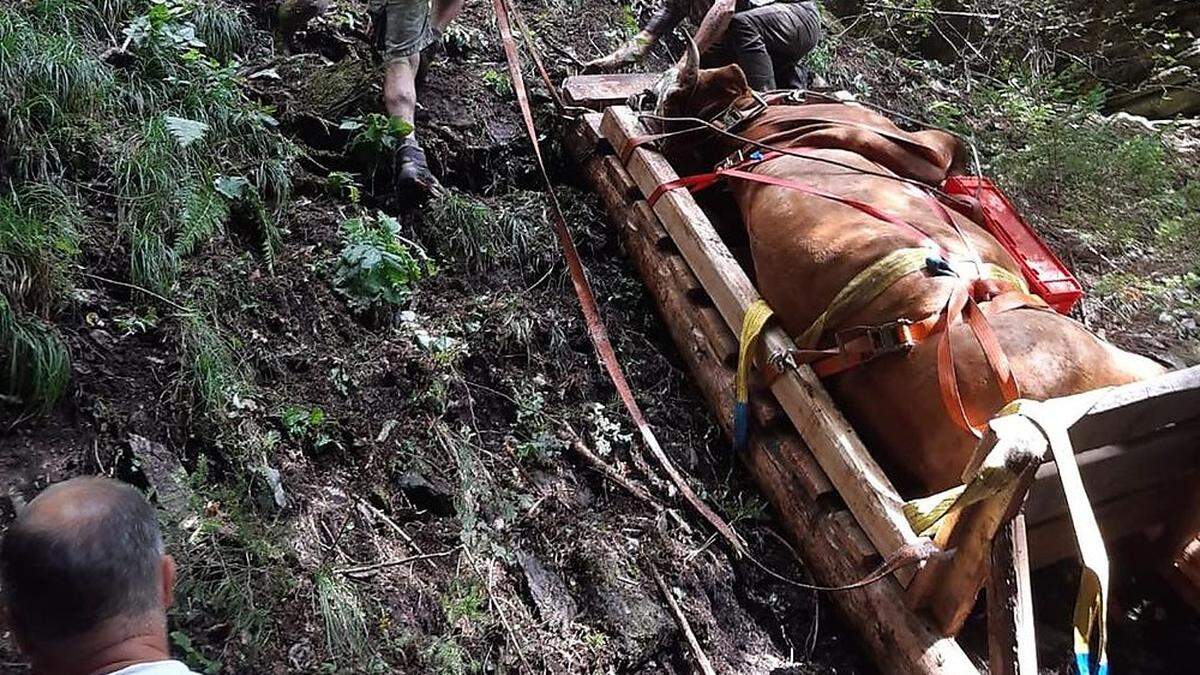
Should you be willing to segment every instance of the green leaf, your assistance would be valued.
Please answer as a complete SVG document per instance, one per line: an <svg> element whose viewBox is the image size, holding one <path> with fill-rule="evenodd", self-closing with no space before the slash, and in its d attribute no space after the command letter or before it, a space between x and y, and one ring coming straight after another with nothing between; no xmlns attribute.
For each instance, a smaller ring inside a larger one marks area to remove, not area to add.
<svg viewBox="0 0 1200 675"><path fill-rule="evenodd" d="M214 189L229 199L233 200L243 197L250 186L250 182L245 176L232 176L220 175L214 181Z"/></svg>
<svg viewBox="0 0 1200 675"><path fill-rule="evenodd" d="M388 127L388 131L393 135L401 138L406 137L411 134L414 128L412 124L398 117L389 117Z"/></svg>
<svg viewBox="0 0 1200 675"><path fill-rule="evenodd" d="M206 123L173 116L165 116L164 121L167 129L172 136L181 146L186 147L204 138L209 128Z"/></svg>

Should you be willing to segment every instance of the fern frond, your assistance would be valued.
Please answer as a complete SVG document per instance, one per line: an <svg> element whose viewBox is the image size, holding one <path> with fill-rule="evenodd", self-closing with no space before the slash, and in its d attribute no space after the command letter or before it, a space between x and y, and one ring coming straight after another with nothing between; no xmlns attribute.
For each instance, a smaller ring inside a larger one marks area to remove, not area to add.
<svg viewBox="0 0 1200 675"><path fill-rule="evenodd" d="M222 232L225 223L229 215L229 209L225 200L210 186L190 182L183 188L181 197L182 207L180 211L179 224L173 248L176 255L180 257L190 255L194 252L205 242Z"/></svg>

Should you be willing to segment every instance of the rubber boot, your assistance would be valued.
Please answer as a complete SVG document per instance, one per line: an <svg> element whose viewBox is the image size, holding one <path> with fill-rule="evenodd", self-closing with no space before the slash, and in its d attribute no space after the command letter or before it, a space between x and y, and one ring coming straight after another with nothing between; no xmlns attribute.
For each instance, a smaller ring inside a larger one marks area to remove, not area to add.
<svg viewBox="0 0 1200 675"><path fill-rule="evenodd" d="M440 192L441 187L435 176L430 172L424 151L414 138L408 137L398 151L398 159L399 167L396 184L397 191L403 193L417 193L426 196Z"/></svg>

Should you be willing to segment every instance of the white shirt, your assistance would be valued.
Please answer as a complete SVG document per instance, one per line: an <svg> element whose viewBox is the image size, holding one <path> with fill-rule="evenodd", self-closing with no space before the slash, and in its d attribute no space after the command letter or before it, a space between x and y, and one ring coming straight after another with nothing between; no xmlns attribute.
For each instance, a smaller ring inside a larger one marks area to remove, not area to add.
<svg viewBox="0 0 1200 675"><path fill-rule="evenodd" d="M183 663L175 660L164 660L137 664L124 668L110 675L198 675Z"/></svg>

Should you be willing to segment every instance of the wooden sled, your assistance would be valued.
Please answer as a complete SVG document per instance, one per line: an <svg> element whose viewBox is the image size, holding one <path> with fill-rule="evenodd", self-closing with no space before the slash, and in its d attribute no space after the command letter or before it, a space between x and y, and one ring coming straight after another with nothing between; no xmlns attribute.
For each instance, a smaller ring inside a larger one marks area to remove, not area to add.
<svg viewBox="0 0 1200 675"><path fill-rule="evenodd" d="M981 672L955 638L986 585L988 598L989 668L991 673L1037 673L1030 571L1076 553L1055 464L1046 462L1011 492L968 507L938 531L935 542L954 554L857 590L832 593L831 599L862 638L884 673L957 674ZM569 77L562 90L568 103L597 110L569 124L566 144L618 230L623 246L650 292L680 354L725 432L729 435L740 327L747 307L760 296L696 199L685 190L670 190L651 208L645 200L657 187L678 177L666 159L650 147L637 148L624 166L614 153L628 138L646 133L624 101L646 88L646 75ZM756 424L744 462L821 584L838 586L859 580L895 551L919 540L901 510L904 500L809 368L779 376L769 391L757 391L750 404ZM1175 525L1179 575L1197 587L1200 558L1200 541L1188 539L1200 522L1197 493L1200 459L1200 367L1111 390L1069 430L1084 483L1107 543L1130 534ZM1044 454L1027 430L998 428L987 435L976 454L1031 448ZM762 334L766 354L791 344L789 337L777 327Z"/></svg>

